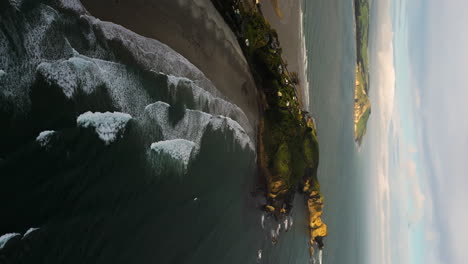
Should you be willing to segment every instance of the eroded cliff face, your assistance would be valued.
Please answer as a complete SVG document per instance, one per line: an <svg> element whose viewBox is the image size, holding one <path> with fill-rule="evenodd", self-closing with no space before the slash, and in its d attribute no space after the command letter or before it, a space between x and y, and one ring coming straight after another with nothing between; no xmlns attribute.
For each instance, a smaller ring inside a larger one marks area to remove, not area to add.
<svg viewBox="0 0 468 264"><path fill-rule="evenodd" d="M323 238L327 236L327 226L322 220L322 216L324 204L324 198L320 191L320 185L317 178L318 158L318 146L313 118L305 116L305 123L307 128L305 133L301 135L301 142L300 155L295 156L296 159L303 159L304 163L303 172L297 180L297 182L293 182L294 176L294 162L291 157L293 150L286 145L280 145L273 158L268 156L264 151L263 141L265 137L260 137L259 158L264 159L260 161L260 169L266 178L267 190L267 199L268 203L265 207L266 211L274 215L278 219L284 219L289 213L291 208L290 204L296 192L297 186L301 187L301 191L306 195L305 205L306 205L309 213L308 226L310 234L310 250L311 258L314 254L314 248L324 248ZM271 167L267 167L269 158L274 165ZM264 133L268 133L268 131L260 130ZM276 241L276 235L273 240Z"/></svg>
<svg viewBox="0 0 468 264"><path fill-rule="evenodd" d="M309 212L309 219L310 241L310 246L311 254L313 254L315 245L320 249L324 247L323 238L327 236L327 226L322 220L322 216L324 204L324 200L322 194L318 191L312 189L309 182L307 182L303 189L306 194L308 194L307 203L308 208Z"/></svg>

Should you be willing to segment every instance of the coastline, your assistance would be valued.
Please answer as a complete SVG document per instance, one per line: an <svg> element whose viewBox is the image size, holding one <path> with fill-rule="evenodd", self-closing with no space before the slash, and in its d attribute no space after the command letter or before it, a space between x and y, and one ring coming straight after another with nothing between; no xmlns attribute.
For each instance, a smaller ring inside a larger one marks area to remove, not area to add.
<svg viewBox="0 0 468 264"><path fill-rule="evenodd" d="M266 19L261 4L253 7L242 4L228 3L218 0L211 0L235 33L247 59L255 80L260 97L260 103L261 111L257 143L258 168L260 176L264 181L265 195L267 200L264 209L268 215L273 216L279 223L288 217L291 212L293 200L297 192L305 194L304 206L309 210L308 222L310 258L314 257L315 248L323 249L324 245L323 238L327 236L327 225L321 220L324 204L324 200L317 177L319 158L318 142L314 120L304 108L304 104L298 100L298 73L285 70L287 64L284 59L282 46L277 32ZM273 245L277 243L279 233L272 232L271 238ZM288 50L294 53L294 48Z"/></svg>
<svg viewBox="0 0 468 264"><path fill-rule="evenodd" d="M272 27L278 32L279 39L282 45L284 59L288 62L288 70L291 72L298 72L300 81L298 88L298 97L300 100L303 109L310 110L309 95L309 86L310 84L307 77L308 66L307 51L303 25L303 10L302 1L292 0L287 0L283 1L279 1L279 5L282 15L281 20L278 16L274 7L272 6L271 1L263 1L262 6L263 14ZM291 30L291 28L299 28L299 30Z"/></svg>
<svg viewBox="0 0 468 264"><path fill-rule="evenodd" d="M88 0L82 0L85 7L93 14L101 18L124 26L141 35L159 40L178 52L199 68L224 96L241 108L247 115L253 129L249 135L252 141L257 141L257 159L260 168L259 172L263 176L267 202L264 209L280 222L290 214L292 200L298 189L305 194L304 206L309 212L308 220L310 236L310 255L314 254L314 248L323 248L323 239L327 234L327 226L322 222L323 198L317 178L318 156L318 144L313 119L308 116L309 106L307 71L307 54L304 37L301 5L296 1L289 1L294 5L291 24L283 24L278 20L279 43L283 44L279 48L285 54L281 60L286 59L289 67L284 67L287 75L291 72L298 72L300 83L295 85L295 93L283 93L283 98L289 98L277 105L277 93L264 93L267 86L259 75L259 65L254 66L246 53L245 44L236 37L226 21L210 4L202 1L185 2L164 0L157 4L151 4L143 8L144 0L133 2L123 0L118 2L107 0L98 3ZM282 126L293 126L289 133L284 131L280 133L291 139L288 144L295 145L285 152L288 153L286 160L278 159L282 144L278 145L283 139L264 137L269 133L282 130ZM269 115L274 115L278 111L287 113L288 119L291 114L293 118L278 125L264 117L268 108L273 109ZM282 175L270 166L271 163L286 164L286 173ZM281 34L292 33L293 42L287 37L281 42ZM295 168L294 160L303 160L299 169ZM193 28L194 32L187 33L184 28ZM140 11L137 16L132 15L136 10ZM299 27L299 31L288 30ZM299 155L292 150L298 148ZM255 9L255 4L247 7ZM270 142L264 144L263 138ZM279 82L284 85L283 77ZM272 240L279 239L275 235ZM289 17L285 13L284 18ZM179 19L186 16L184 20Z"/></svg>
<svg viewBox="0 0 468 264"><path fill-rule="evenodd" d="M271 1L264 1L261 7L265 18L278 33L283 53L283 58L288 62L288 69L292 72L298 72L301 80L297 90L302 109L310 111L309 95L310 85L307 77L308 61L303 24L303 12L302 1L292 0L279 1L281 17L278 16L278 11L273 5ZM309 194L309 199L307 199L307 207L309 212L310 244L310 252L311 258L314 254L314 246L317 242L319 248L323 248L323 237L327 237L327 225L322 222L322 215L324 203L324 198L319 189L319 188L311 188L311 183L306 181L302 191ZM311 127L316 128L315 119L311 118ZM299 27L299 31L290 29Z"/></svg>
<svg viewBox="0 0 468 264"><path fill-rule="evenodd" d="M242 109L248 117L251 127L245 128L254 143L256 139L256 128L258 124L259 116L258 96L256 86L246 60L236 38L221 16L210 2L200 1L182 1L162 0L157 3L150 4L144 0L129 1L125 0L118 1L110 0L95 1L87 0L81 1L90 13L101 19L119 24L143 36L159 40L172 48L186 58L204 73L220 93L218 96L224 97ZM186 28L192 28L192 32L187 32Z"/></svg>

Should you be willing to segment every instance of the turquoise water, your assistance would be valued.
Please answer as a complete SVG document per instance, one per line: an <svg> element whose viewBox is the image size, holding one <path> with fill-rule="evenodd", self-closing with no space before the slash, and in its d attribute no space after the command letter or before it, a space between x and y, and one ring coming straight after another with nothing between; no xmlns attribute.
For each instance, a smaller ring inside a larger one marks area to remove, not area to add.
<svg viewBox="0 0 468 264"><path fill-rule="evenodd" d="M353 93L355 78L355 43L352 1L332 0L327 1L316 0L314 1L304 1L304 26L308 56L308 76L310 84L310 110L316 118L320 147L320 162L318 175L325 198L324 221L328 224L329 234L326 240L323 263L366 263L366 239L367 235L366 200L366 168L363 164L368 152L366 139L358 149L353 139Z"/></svg>

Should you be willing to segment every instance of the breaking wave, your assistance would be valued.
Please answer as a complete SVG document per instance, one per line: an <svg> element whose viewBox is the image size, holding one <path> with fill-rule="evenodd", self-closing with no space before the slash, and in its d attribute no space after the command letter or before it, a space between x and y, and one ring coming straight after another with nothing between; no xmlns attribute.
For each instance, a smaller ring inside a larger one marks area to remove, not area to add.
<svg viewBox="0 0 468 264"><path fill-rule="evenodd" d="M237 122L228 117L220 116L216 116L197 110L186 109L182 118L175 125L171 125L170 114L170 105L163 102L158 102L149 105L145 108L146 116L145 114L146 125L151 126L151 124L155 124L161 129L162 135L165 140L174 139L183 139L191 141L197 144L197 148L200 146L202 138L206 131L209 127L214 130L219 130L223 132L228 130L234 133L236 142L244 148L248 147L252 152L254 149L254 145L247 134Z"/></svg>
<svg viewBox="0 0 468 264"><path fill-rule="evenodd" d="M185 174L189 166L191 160L197 153L197 144L191 141L183 139L175 139L173 140L166 140L158 142L152 143L148 154L151 164L153 168L157 174L161 174L165 172L175 172L180 175Z"/></svg>

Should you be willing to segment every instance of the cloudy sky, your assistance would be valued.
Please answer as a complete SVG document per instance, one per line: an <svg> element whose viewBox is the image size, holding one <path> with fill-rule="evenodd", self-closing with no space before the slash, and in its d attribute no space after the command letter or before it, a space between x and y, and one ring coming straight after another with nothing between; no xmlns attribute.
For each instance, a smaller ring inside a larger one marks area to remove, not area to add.
<svg viewBox="0 0 468 264"><path fill-rule="evenodd" d="M429 238L437 237L439 242L437 253L442 263L467 263L468 257L468 229L467 225L468 221L468 173L468 106L467 102L468 94L468 32L465 27L468 23L468 2L464 0L448 0L442 1L428 0L424 2L423 14L420 15L422 23L409 28L411 32L418 31L418 26L424 27L420 44L426 43L420 57L410 58L414 63L416 74L415 78L420 97L420 106L418 113L422 121L420 136L421 140L420 145L425 173L424 177L429 187L428 194L432 199L432 220L431 227L436 235ZM414 49L419 45L415 39ZM419 6L414 6L416 13Z"/></svg>
<svg viewBox="0 0 468 264"><path fill-rule="evenodd" d="M374 2L377 6L373 21L375 26L372 49L371 96L373 103L373 116L369 141L376 146L373 155L376 160L371 166L373 200L369 212L371 220L370 245L374 246L370 256L370 263L438 263L457 264L468 263L468 216L468 87L467 83L468 73L468 0L380 0Z"/></svg>

